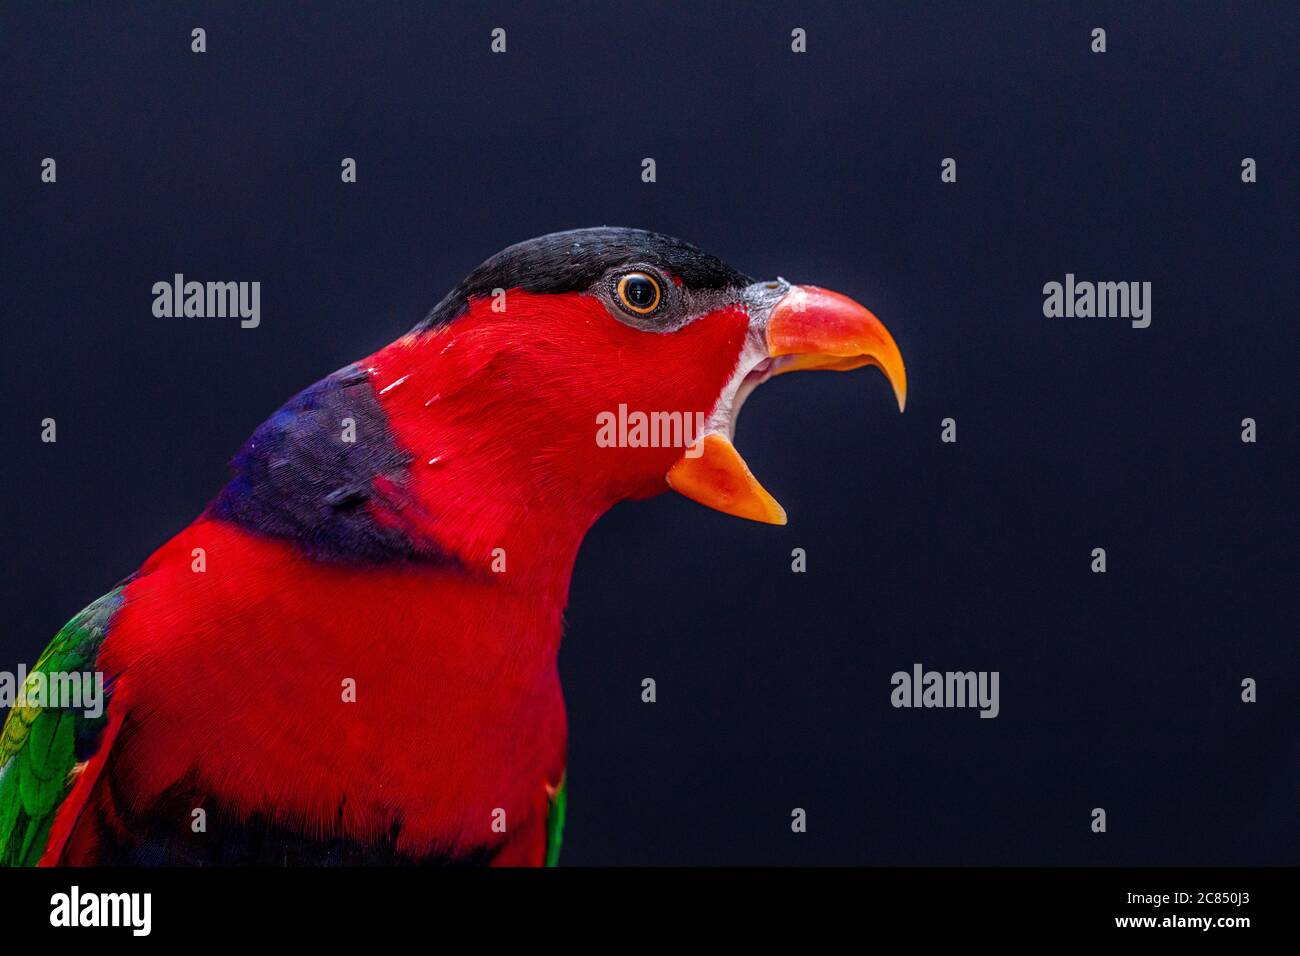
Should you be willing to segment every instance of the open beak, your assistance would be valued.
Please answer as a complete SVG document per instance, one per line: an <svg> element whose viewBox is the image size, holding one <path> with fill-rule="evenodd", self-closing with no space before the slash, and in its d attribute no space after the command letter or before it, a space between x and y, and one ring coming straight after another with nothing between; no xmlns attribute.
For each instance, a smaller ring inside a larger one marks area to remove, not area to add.
<svg viewBox="0 0 1300 956"><path fill-rule="evenodd" d="M673 465L666 477L670 487L689 498L727 514L770 524L786 524L786 512L756 479L731 441L739 407L757 385L775 375L804 370L850 370L871 364L881 369L889 382L902 412L906 399L906 372L899 349L887 329L868 309L844 295L816 287L766 283L755 295L756 300L783 292L770 307L751 308L751 344L743 354L735 377L725 390L698 443Z"/></svg>

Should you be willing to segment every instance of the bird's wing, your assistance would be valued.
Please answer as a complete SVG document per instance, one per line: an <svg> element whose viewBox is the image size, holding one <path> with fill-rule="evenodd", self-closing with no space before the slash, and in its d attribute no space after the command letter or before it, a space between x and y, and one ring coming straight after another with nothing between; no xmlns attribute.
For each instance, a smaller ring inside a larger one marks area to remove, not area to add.
<svg viewBox="0 0 1300 956"><path fill-rule="evenodd" d="M48 695L45 700L30 701L16 700L0 732L0 865L17 866L38 864L44 851L56 813L72 788L74 769L104 741L100 739L107 721L107 701L102 701L102 712L93 717L85 715L86 707L48 706ZM34 674L45 674L44 682L53 674L88 674L94 671L100 647L121 600L121 586L88 606L61 629L34 666L24 686L27 696L32 694Z"/></svg>

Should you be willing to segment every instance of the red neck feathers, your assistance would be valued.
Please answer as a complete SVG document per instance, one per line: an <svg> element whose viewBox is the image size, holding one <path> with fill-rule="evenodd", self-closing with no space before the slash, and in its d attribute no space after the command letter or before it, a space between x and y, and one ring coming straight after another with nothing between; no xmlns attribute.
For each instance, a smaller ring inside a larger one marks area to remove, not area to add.
<svg viewBox="0 0 1300 956"><path fill-rule="evenodd" d="M747 316L737 308L723 309L669 335L648 334L611 319L598 299L579 294L531 294L516 290L505 296L505 311L493 311L493 298L475 300L465 314L448 326L402 338L364 361L399 444L413 455L407 491L413 495L418 533L457 557L467 569L499 572L504 558L502 582L564 601L580 541L597 518L619 500L651 496L666 489L664 475L684 450L680 447L636 448L603 447L597 440L601 414L627 410L707 415L735 367L746 332Z"/></svg>

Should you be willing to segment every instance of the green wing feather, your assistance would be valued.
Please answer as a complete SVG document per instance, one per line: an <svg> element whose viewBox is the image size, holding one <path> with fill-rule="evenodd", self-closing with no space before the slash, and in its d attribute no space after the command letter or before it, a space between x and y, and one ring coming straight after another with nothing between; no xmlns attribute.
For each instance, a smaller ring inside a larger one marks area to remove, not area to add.
<svg viewBox="0 0 1300 956"><path fill-rule="evenodd" d="M558 785L550 795L547 822L547 843L545 865L550 868L558 865L564 827L567 801L567 774L563 774Z"/></svg>
<svg viewBox="0 0 1300 956"><path fill-rule="evenodd" d="M105 726L106 712L90 719L82 710L14 704L0 732L0 865L35 865L43 854L50 828L59 807L71 787L70 775L76 765L77 742L92 739ZM93 672L101 643L121 602L121 586L80 611L56 636L27 677L30 685L31 674L82 673Z"/></svg>

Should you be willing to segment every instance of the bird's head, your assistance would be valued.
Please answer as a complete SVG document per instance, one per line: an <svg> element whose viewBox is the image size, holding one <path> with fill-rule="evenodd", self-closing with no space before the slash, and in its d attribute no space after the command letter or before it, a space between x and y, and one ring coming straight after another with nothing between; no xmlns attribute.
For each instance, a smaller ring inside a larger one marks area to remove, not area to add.
<svg viewBox="0 0 1300 956"><path fill-rule="evenodd" d="M526 496L540 512L547 502L590 502L597 511L620 499L646 496L671 488L716 510L765 523L785 523L785 512L752 475L733 445L737 414L750 392L773 375L812 369L848 370L871 364L883 370L902 409L907 389L902 358L889 332L867 308L840 294L779 279L756 281L684 241L645 231L620 228L591 228L551 234L509 247L478 266L413 332L375 356L375 385L417 457L412 474L434 498L449 483L471 481L477 494Z"/></svg>

